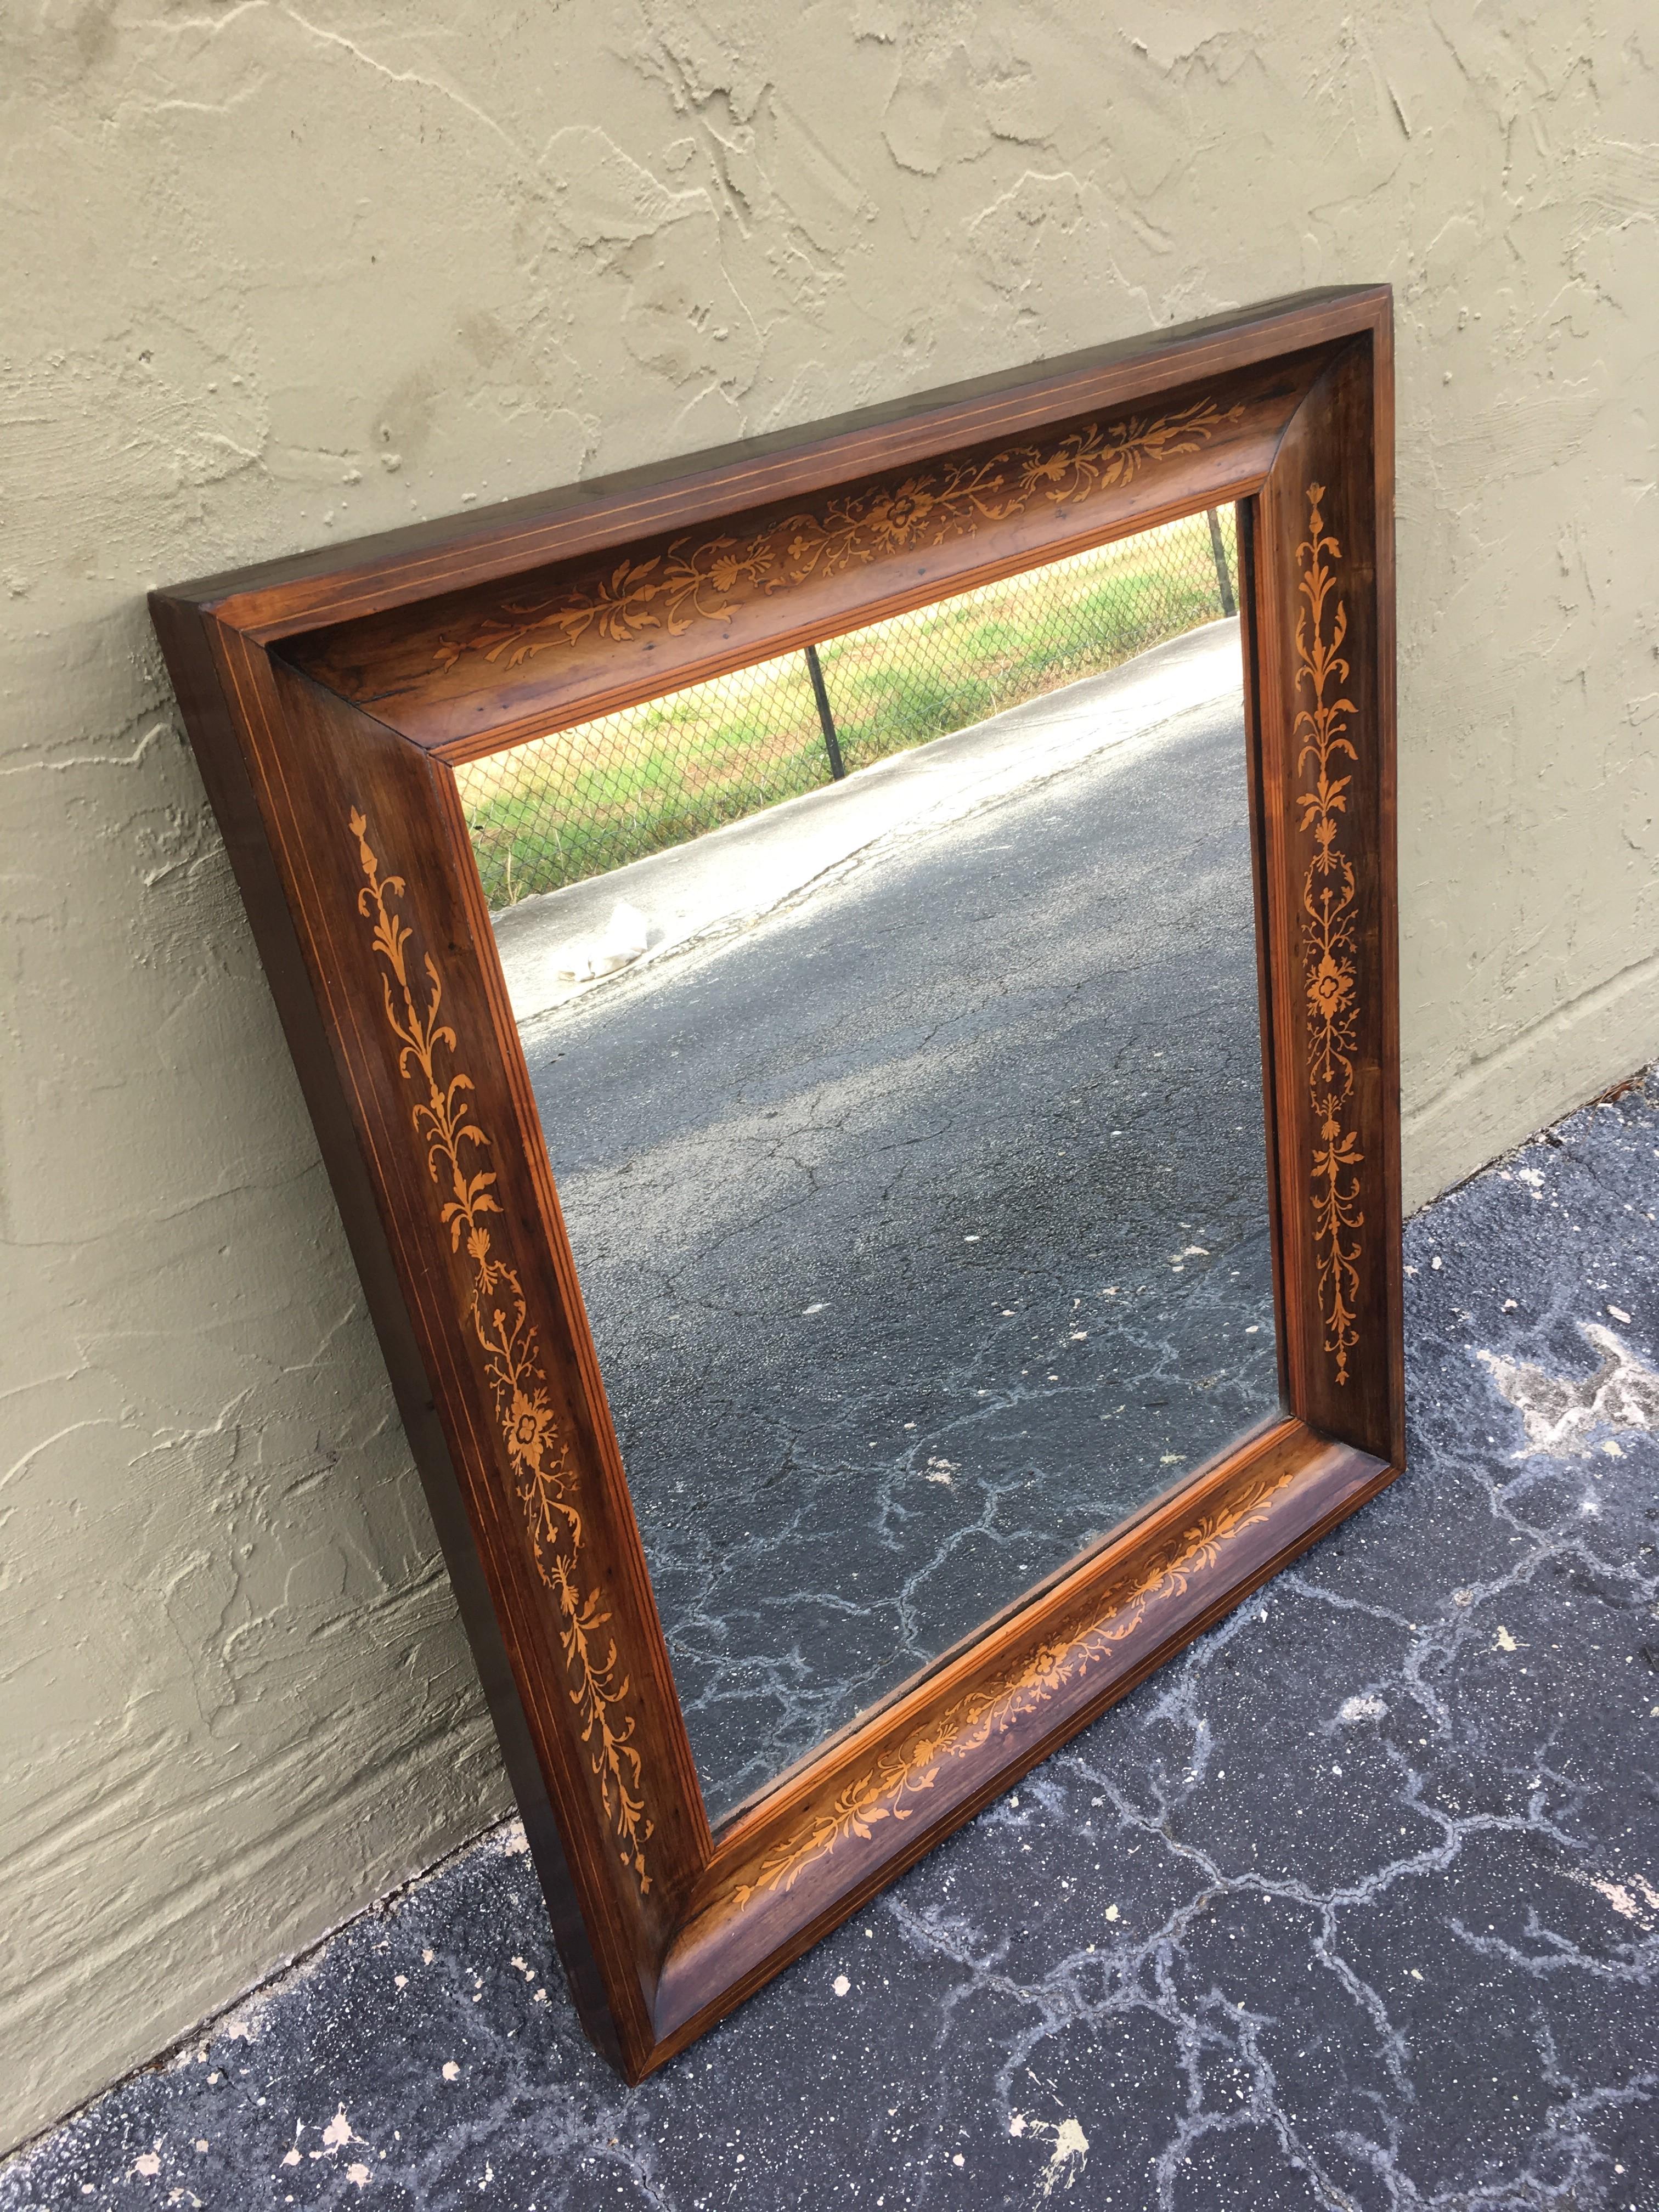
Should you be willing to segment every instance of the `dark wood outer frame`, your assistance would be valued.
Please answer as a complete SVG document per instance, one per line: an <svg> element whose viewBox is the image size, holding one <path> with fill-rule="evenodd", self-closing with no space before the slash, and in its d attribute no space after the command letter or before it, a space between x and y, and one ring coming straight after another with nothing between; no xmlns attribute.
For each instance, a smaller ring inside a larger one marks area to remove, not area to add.
<svg viewBox="0 0 1659 2212"><path fill-rule="evenodd" d="M1400 1470L1403 1449L1394 828L1393 404L1390 295L1378 287L1317 293L510 507L154 594L154 619L283 1018L517 1791L564 1964L587 2031L631 2080L664 2061ZM455 788L455 762L1220 501L1237 501L1285 1415L1106 1539L711 1832L699 1791L546 1152Z"/></svg>

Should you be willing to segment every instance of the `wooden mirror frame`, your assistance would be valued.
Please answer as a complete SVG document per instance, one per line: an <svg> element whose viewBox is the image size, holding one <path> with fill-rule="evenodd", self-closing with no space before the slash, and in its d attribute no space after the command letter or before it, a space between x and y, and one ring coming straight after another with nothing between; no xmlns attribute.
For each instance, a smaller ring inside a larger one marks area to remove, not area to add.
<svg viewBox="0 0 1659 2212"><path fill-rule="evenodd" d="M631 2081L683 2047L1401 1470L1403 1439L1397 1079L1390 294L1381 287L1322 291L498 508L154 594L153 617L288 1036L489 1701L568 1975L587 2033ZM1221 502L1236 501L1282 1415L1101 1540L710 1831L453 768L481 754Z"/></svg>

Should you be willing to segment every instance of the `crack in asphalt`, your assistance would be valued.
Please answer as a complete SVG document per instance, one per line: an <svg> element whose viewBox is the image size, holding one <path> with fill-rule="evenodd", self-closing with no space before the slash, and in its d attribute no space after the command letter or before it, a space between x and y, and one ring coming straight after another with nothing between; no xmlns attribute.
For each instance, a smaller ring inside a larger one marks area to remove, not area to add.
<svg viewBox="0 0 1659 2212"><path fill-rule="evenodd" d="M554 1971L550 1932L516 1823L351 1925L297 1971L0 2171L3 2212L143 2202L384 2205L388 2212L447 2212L484 2199L549 2212L735 2212L833 2203L938 2212L1070 2201L1099 2212L1648 2212L1659 2166L1659 2069L1652 2034L1659 1958L1659 1434L1611 1402L1590 1462L1527 1452L1524 1413L1498 1389L1481 1351L1569 1384L1586 1366L1581 1326L1610 1300L1631 1314L1632 1357L1655 1362L1659 1243L1622 1209L1659 1186L1659 1079L1607 1110L1589 1110L1435 1204L1407 1230L1408 1468L1402 1479L1015 1786L659 2075L624 2090L586 2044ZM754 1658L814 1718L825 1709L811 1651ZM1589 1157L1601 1186L1580 1211L1589 1271L1548 1206ZM858 1600L801 1583L794 1589L855 1613ZM906 1477L883 1474L896 1512Z"/></svg>

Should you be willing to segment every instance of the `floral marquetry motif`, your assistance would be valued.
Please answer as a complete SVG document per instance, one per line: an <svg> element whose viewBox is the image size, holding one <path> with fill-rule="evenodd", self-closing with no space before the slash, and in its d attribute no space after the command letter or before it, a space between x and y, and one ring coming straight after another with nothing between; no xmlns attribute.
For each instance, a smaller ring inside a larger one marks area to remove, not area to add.
<svg viewBox="0 0 1659 2212"><path fill-rule="evenodd" d="M1293 725L1298 775L1308 781L1298 796L1302 829L1314 838L1302 894L1309 1047L1308 1073L1316 1139L1312 1165L1315 1236L1324 1341L1339 1385L1346 1385L1358 1337L1357 1310L1364 1222L1358 1170L1364 1158L1348 1111L1354 1085L1357 1023L1354 868L1340 836L1358 758L1348 718L1358 710L1343 690L1351 672L1342 650L1348 632L1346 606L1334 593L1334 563L1341 558L1339 541L1323 529L1324 486L1308 485L1309 533L1297 550L1301 605L1296 635L1297 694L1307 696Z"/></svg>
<svg viewBox="0 0 1659 2212"><path fill-rule="evenodd" d="M471 1110L471 1078L453 1066L456 1032L441 1017L444 983L429 953L422 958L419 983L410 978L409 952L412 932L400 917L403 878L381 875L363 814L355 809L348 818L365 882L358 895L359 911L373 926L372 947L381 962L386 1019L398 1043L398 1072L418 1092L411 1114L454 1253L465 1249L472 1275L467 1314L526 1522L537 1573L555 1601L568 1688L622 1858L644 1894L651 1886L644 1846L653 1832L641 1792L642 1763L627 1703L630 1685L608 1630L610 1615L597 1588L585 1587L580 1572L583 1532L570 1451L550 1402L538 1346L519 1275L494 1249L489 1217L501 1215L495 1171L481 1164L493 1144Z"/></svg>
<svg viewBox="0 0 1659 2212"><path fill-rule="evenodd" d="M982 526L1007 523L1031 507L1060 506L1099 490L1126 486L1147 466L1194 453L1243 414L1241 404L1224 410L1206 398L1161 416L1135 416L1108 424L1086 423L1049 443L1014 446L981 460L960 460L783 518L752 535L678 538L661 555L622 560L599 581L533 601L508 600L465 635L441 641L432 657L446 671L470 653L510 669L535 655L574 646L589 636L623 644L648 629L683 636L699 619L724 619L744 597L794 588L887 556L976 534Z"/></svg>

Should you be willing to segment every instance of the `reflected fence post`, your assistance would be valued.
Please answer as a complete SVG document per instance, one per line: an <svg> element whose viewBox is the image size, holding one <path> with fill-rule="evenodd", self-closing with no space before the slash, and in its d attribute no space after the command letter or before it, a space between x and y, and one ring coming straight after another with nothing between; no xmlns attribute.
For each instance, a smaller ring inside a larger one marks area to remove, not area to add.
<svg viewBox="0 0 1659 2212"><path fill-rule="evenodd" d="M839 744L838 737L816 647L809 643L805 648L805 657L813 691L827 754L833 778L837 781L845 777L846 771Z"/></svg>
<svg viewBox="0 0 1659 2212"><path fill-rule="evenodd" d="M1237 614L1237 601L1230 574L1224 544L1216 509L1205 511L1214 560L1220 599L1224 616L1231 618Z"/></svg>
<svg viewBox="0 0 1659 2212"><path fill-rule="evenodd" d="M970 726L1049 690L1106 672L1141 653L1239 609L1231 534L1218 507L1025 571L701 683L465 764L456 774L491 912L602 874L852 775L887 757Z"/></svg>

